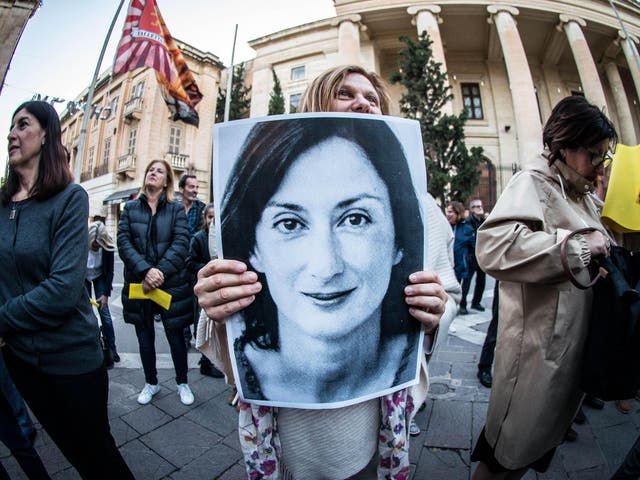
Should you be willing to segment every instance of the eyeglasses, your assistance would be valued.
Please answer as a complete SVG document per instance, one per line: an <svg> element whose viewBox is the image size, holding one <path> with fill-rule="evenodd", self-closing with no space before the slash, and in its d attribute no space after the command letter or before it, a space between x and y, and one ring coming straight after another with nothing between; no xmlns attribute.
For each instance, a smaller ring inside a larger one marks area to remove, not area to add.
<svg viewBox="0 0 640 480"><path fill-rule="evenodd" d="M603 155L599 152L595 152L585 148L583 148L587 153L590 157L590 162L593 167L598 167L602 165L606 168L610 165L613 159L612 151L607 150Z"/></svg>
<svg viewBox="0 0 640 480"><path fill-rule="evenodd" d="M482 205L471 205L470 209L471 208L482 208Z"/></svg>

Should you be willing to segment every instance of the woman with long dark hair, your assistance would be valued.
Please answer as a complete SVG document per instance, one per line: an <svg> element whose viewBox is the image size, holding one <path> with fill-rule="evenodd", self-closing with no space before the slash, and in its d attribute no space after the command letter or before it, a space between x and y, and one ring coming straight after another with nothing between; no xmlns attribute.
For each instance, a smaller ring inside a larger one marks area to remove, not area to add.
<svg viewBox="0 0 640 480"><path fill-rule="evenodd" d="M0 335L6 342L3 352L8 369L19 391L44 428L82 478L133 478L110 433L107 411L108 378L99 341L99 329L84 284L88 246L88 197L82 187L73 183L61 137L59 118L53 107L45 102L31 101L19 106L14 113L8 139L9 171L7 181L0 191L0 265Z"/></svg>
<svg viewBox="0 0 640 480"><path fill-rule="evenodd" d="M419 325L408 313L401 287L411 273L422 268L423 223L404 152L394 133L384 121L345 118L315 119L264 122L253 128L238 156L240 160L230 177L222 204L221 227L225 258L241 260L258 273L266 292L242 313L246 326L236 342L236 357L246 367L241 379L245 399L287 399L293 385L305 385L297 391L299 403L341 401L408 382L418 360L414 337ZM327 158L340 158L340 162L330 163ZM332 359L331 369L326 369L327 359ZM274 370L272 362L283 367Z"/></svg>

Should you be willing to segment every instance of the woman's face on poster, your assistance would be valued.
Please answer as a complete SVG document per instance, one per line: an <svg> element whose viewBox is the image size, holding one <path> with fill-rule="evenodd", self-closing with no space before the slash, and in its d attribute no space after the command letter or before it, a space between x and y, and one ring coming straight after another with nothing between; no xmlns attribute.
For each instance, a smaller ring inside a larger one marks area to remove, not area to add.
<svg viewBox="0 0 640 480"><path fill-rule="evenodd" d="M402 252L396 248L394 225L388 189L362 150L352 142L339 138L331 138L308 150L293 162L276 192L266 204L256 228L256 243L250 261L257 270L265 274L270 293L278 309L279 320L284 318L313 337L335 338L347 334L374 316L379 321L380 306L388 288L392 267L402 259Z"/></svg>

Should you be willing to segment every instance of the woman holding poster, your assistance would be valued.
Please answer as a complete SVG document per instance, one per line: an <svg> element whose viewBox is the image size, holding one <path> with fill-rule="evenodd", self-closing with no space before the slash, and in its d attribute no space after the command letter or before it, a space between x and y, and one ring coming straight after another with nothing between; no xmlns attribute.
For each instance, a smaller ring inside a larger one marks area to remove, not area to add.
<svg viewBox="0 0 640 480"><path fill-rule="evenodd" d="M389 126L381 119L314 118L260 122L251 129L229 179L222 203L221 226L224 258L241 260L257 273L264 290L242 313L242 331L234 335L241 391L245 400L273 400L290 405L343 402L364 397L381 396L387 389L408 383L417 376L419 323L409 315L402 290L410 273L422 269L424 228L417 199L402 146Z"/></svg>
<svg viewBox="0 0 640 480"><path fill-rule="evenodd" d="M247 263L228 259L212 261L200 271L196 292L209 317L219 325L236 312L246 313L267 287L276 304L280 293L272 291L269 268L274 260L259 246L268 236L309 235L314 231L313 242L328 242L321 250L326 258L313 258L313 248L309 246L308 263L318 262L315 277L348 277L347 272L361 271L356 285L346 282L338 289L324 290L314 285L298 289L298 295L290 288L287 307L283 305L277 320L282 320L286 310L301 304L325 321L313 327L330 336L339 330L358 330L362 341L369 334L377 341L403 337L397 332L384 334L385 305L387 288L396 271L411 283L400 290L401 302L408 304L410 316L422 323L426 333L433 333L442 317L447 296L435 272L419 271L411 272L410 262L415 260L402 239L404 235L388 222L374 223L375 216L367 209L348 210L358 202L376 202L376 208L393 212L385 218L396 218L394 192L399 187L389 182L373 155L366 150L376 139L370 138L360 143L339 137L320 139L310 143L333 142L329 146L339 158L345 181L326 190L333 193L333 198L306 195L317 200L318 204L299 204L294 187L305 174L319 184L326 184L328 172L321 169L308 170L314 163L312 146L291 154L291 166L281 173L283 179L266 194L265 207L255 208L261 218L250 220L254 228L238 226L254 249L248 261L258 272L248 269ZM325 478L337 479L360 475L356 478L370 478L378 467L378 475L388 478L406 478L410 471L408 456L408 430L414 407L410 389L400 389L390 394L346 407L328 410L311 410L292 408L271 409L240 402L239 431L249 477L276 478L280 473L285 478ZM327 111L387 114L389 101L385 86L377 75L354 65L329 70L315 80L306 93L301 104L301 111ZM347 251L336 246L346 230L358 232L360 249L367 251L366 236L360 231L373 225L387 236L385 252L372 255L383 263L374 267L388 272L379 279L349 264L356 255L336 254ZM322 310L341 310L356 303L359 288L368 288L373 293L357 315L330 315ZM280 261L279 268L283 271L292 268L286 279L299 279L293 266L296 249L291 247L290 256ZM402 314L406 339L411 329L404 309L398 309L398 319ZM351 318L358 319L350 325L341 325L335 318ZM260 338L273 342L272 331L264 330ZM246 356L253 369L261 361L251 357L252 353ZM426 391L426 380L423 376L420 386ZM348 191L357 185L361 187L359 192ZM325 272L317 269L318 264L324 265ZM302 217L312 211L316 213L311 217ZM310 347L301 345L302 354ZM271 241L272 253L277 242ZM397 363L394 372L402 369ZM314 183L306 181L307 189ZM401 274L399 268L409 268Z"/></svg>

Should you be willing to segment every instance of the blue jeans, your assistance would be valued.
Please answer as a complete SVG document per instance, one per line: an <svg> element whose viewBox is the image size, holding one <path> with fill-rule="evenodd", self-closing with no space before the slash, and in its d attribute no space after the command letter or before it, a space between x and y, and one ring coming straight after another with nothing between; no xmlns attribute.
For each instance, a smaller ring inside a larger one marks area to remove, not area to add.
<svg viewBox="0 0 640 480"><path fill-rule="evenodd" d="M155 342L155 329L153 315L156 311L151 308L145 308L145 314L143 322L135 327L141 359L145 376L145 382L154 385L158 383L157 376ZM173 363L176 374L176 383L179 384L187 383L187 374L188 368L187 351L182 328L176 329L165 329L165 334L169 344Z"/></svg>
<svg viewBox="0 0 640 480"><path fill-rule="evenodd" d="M117 353L114 328L108 305L103 308L98 308L100 318L102 327L102 331L107 345L113 354ZM92 290L92 283L96 301L101 295L106 295L106 288L104 276L101 276L91 281L85 280L85 285L90 297Z"/></svg>

